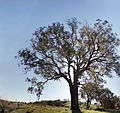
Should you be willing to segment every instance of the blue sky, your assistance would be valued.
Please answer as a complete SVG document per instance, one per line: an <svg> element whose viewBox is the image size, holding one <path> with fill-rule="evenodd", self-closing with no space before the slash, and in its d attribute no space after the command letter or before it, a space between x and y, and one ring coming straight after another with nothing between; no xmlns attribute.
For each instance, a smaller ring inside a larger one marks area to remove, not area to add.
<svg viewBox="0 0 120 113"><path fill-rule="evenodd" d="M22 69L17 66L18 63L14 56L16 56L18 51L26 46L28 40L32 37L32 33L39 27L41 26L45 26L54 22L60 21L61 22L65 22L65 20L75 17L82 22L86 20L91 24L92 24L96 21L95 20L99 18L104 20L108 20L113 26L113 31L117 33L119 38L120 34L120 12L119 14L120 9L119 4L120 6L120 0L0 0L0 98L9 99L7 100L28 101L35 101L37 98L33 95L27 93L27 88L29 84L25 82L26 75L24 73ZM66 99L70 98L69 93L69 89L67 84L64 80L59 82L50 82L46 84L45 88L41 97L42 100L55 99ZM115 94L120 95L120 78L116 77L112 79L107 79L108 83L104 87L109 87ZM31 75L34 73L30 73L27 75Z"/></svg>

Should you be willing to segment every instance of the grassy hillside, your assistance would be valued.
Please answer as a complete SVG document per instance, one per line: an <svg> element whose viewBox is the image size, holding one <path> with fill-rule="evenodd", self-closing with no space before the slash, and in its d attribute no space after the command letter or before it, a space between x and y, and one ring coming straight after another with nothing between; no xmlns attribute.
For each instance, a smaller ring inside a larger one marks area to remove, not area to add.
<svg viewBox="0 0 120 113"><path fill-rule="evenodd" d="M26 103L16 102L12 102L8 101L0 100L0 110L1 112L3 108L4 109L4 113L72 113L70 109L70 102L60 101L46 101L31 103ZM116 112L114 111L104 112L92 110L88 110L82 109L82 112L85 113L120 113L120 111L116 111ZM82 106L84 106L83 104Z"/></svg>

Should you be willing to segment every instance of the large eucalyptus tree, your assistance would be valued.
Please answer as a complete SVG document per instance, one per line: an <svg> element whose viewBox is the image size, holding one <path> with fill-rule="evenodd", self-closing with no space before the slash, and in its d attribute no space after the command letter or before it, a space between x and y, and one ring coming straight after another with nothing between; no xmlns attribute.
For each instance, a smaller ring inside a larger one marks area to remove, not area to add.
<svg viewBox="0 0 120 113"><path fill-rule="evenodd" d="M35 31L32 38L30 43L30 47L23 49L21 49L18 53L18 58L19 58L21 62L20 63L25 66L25 70L28 71L33 70L36 75L38 75L38 76L31 78L27 78L27 81L32 83L32 86L28 88L29 91L34 92L35 92L38 97L40 97L43 87L43 85L48 82L46 81L53 80L58 80L62 78L66 80L66 81L69 85L71 97L71 107L72 111L77 110L79 110L78 101L78 87L81 83L83 77L86 76L96 76L98 77L106 75L106 76L110 76L113 71L118 75L120 75L120 73L119 66L120 68L119 60L119 56L117 50L117 49L119 45L119 39L118 39L116 34L112 32L112 28L108 21L102 21L98 19L95 24L91 26L87 22L83 24L82 24L75 18L71 18L73 19L68 20L66 25L59 23L53 23L53 24L46 27L41 27ZM36 78L39 77L43 79Z"/></svg>

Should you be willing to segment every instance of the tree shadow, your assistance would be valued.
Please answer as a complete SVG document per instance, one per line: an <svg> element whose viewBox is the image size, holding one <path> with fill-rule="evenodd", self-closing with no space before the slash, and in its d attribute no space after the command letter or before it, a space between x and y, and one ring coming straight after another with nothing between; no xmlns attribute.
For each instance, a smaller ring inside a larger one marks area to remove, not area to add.
<svg viewBox="0 0 120 113"><path fill-rule="evenodd" d="M72 113L83 113L79 110L72 110Z"/></svg>

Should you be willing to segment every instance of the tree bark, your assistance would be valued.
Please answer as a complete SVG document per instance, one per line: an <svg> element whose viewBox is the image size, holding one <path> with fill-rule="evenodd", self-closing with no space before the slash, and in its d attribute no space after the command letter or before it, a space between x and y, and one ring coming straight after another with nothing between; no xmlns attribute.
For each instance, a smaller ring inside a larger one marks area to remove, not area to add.
<svg viewBox="0 0 120 113"><path fill-rule="evenodd" d="M90 101L88 97L87 102L86 110L87 109L89 109L90 105Z"/></svg>
<svg viewBox="0 0 120 113"><path fill-rule="evenodd" d="M82 113L79 108L78 99L78 86L74 84L75 85L71 85L70 87L71 101L71 107L72 113Z"/></svg>

